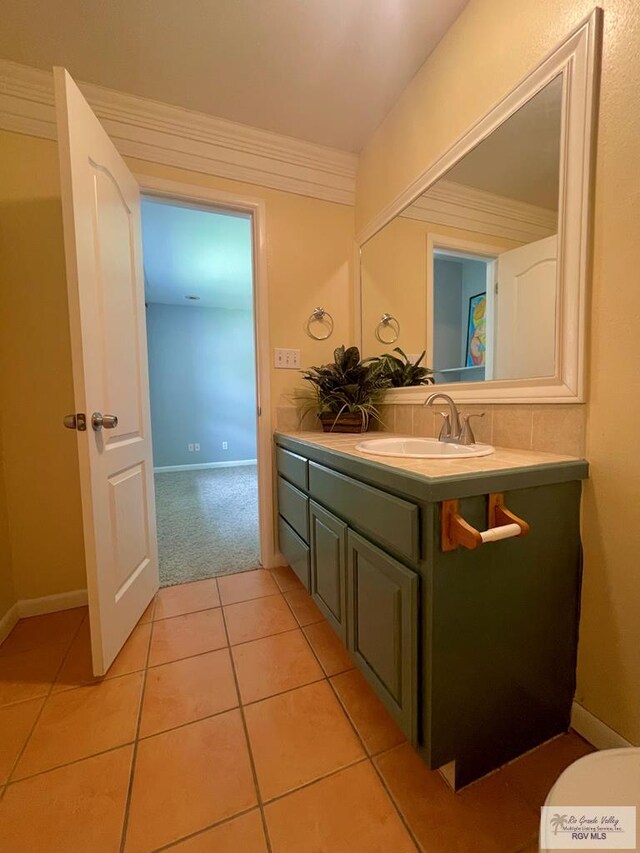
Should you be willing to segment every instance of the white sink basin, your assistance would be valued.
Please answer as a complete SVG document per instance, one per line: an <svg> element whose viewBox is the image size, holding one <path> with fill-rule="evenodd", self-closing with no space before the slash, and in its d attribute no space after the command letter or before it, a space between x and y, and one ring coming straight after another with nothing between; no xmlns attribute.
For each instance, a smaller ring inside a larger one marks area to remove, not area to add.
<svg viewBox="0 0 640 853"><path fill-rule="evenodd" d="M488 455L494 452L494 447L484 444L463 445L441 441L430 438L384 438L362 441L356 445L356 450L374 455L410 458L435 459L462 458L479 457Z"/></svg>

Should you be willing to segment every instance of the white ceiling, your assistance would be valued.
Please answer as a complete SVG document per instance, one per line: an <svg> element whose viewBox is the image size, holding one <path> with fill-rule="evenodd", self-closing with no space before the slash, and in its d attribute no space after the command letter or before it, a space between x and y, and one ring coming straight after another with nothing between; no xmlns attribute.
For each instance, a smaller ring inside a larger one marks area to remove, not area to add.
<svg viewBox="0 0 640 853"><path fill-rule="evenodd" d="M0 57L44 69L62 64L78 79L344 150L359 152L410 80L466 4L467 0L179 0L48 0L3 0L0 22Z"/></svg>
<svg viewBox="0 0 640 853"><path fill-rule="evenodd" d="M144 199L142 203L142 228L146 302L152 303L248 310L252 308L252 275L251 222L249 217L224 213ZM200 296L199 301L191 301L184 298L191 295Z"/></svg>

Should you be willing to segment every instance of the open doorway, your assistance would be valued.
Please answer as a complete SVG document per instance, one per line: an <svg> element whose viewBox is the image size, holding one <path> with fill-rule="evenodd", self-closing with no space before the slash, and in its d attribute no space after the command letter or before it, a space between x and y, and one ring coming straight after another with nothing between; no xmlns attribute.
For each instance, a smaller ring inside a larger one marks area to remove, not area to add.
<svg viewBox="0 0 640 853"><path fill-rule="evenodd" d="M142 197L142 228L148 357L160 579L163 587L258 567L260 552L257 459L257 411L252 222L250 214L156 197Z"/></svg>
<svg viewBox="0 0 640 853"><path fill-rule="evenodd" d="M492 378L493 362L493 341L491 333L495 270L495 258L444 248L438 248L433 251L433 357L436 384L444 383L482 381Z"/></svg>

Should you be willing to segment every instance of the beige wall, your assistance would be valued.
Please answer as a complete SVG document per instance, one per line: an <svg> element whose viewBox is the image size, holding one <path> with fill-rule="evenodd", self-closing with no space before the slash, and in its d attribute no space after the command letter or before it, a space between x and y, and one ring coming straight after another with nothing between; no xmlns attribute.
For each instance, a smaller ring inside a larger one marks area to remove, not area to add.
<svg viewBox="0 0 640 853"><path fill-rule="evenodd" d="M56 143L6 132L0 133L0 367L0 402L4 414L2 426L5 448L7 506L13 554L13 573L17 598L33 598L85 587L80 497L75 434L63 429L60 418L74 409ZM133 171L263 198L266 210L271 346L300 347L303 365L328 360L334 347L352 338L351 286L353 239L353 208L139 161L129 161ZM318 303L327 308L335 318L335 334L325 343L314 342L304 334L304 321ZM301 382L296 371L272 370L272 407L288 403L291 390ZM0 504L0 536L2 532L2 508Z"/></svg>
<svg viewBox="0 0 640 853"><path fill-rule="evenodd" d="M362 352L364 356L376 355L399 346L408 354L419 354L427 347L427 242L430 234L484 245L489 244L505 251L523 244L513 240L398 216L363 246L361 256L361 272ZM386 346L376 339L375 330L383 313L391 313L400 323L400 334L397 341ZM425 366L434 366L424 361Z"/></svg>
<svg viewBox="0 0 640 853"><path fill-rule="evenodd" d="M583 531L585 558L577 698L587 709L632 742L640 744L640 582L640 527L636 522L640 457L630 452L640 420L640 378L636 356L640 302L637 273L640 268L636 179L640 157L640 51L640 5L634 0L603 0L605 25L595 195L593 283L592 287L589 401L587 405L587 457L591 464L591 479L584 488ZM416 76L363 152L359 169L356 212L357 228L363 226L423 171L593 9L593 0L520 0L516 6L506 0L473 0Z"/></svg>
<svg viewBox="0 0 640 853"><path fill-rule="evenodd" d="M12 567L10 539L9 533L6 494L4 479L4 468L0 428L0 621L6 615L16 601Z"/></svg>
<svg viewBox="0 0 640 853"><path fill-rule="evenodd" d="M74 410L70 357L70 350L56 146L52 143L8 133L0 133L0 406L2 413L5 477L15 590L18 598L32 598L85 587L76 436L61 427L61 415Z"/></svg>

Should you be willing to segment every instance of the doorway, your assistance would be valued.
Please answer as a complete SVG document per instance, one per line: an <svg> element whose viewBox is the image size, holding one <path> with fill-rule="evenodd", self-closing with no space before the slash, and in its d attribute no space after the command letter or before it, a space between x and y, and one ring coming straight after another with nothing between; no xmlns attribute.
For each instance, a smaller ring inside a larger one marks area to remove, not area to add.
<svg viewBox="0 0 640 853"><path fill-rule="evenodd" d="M253 234L251 213L192 203L179 199L143 195L141 208L147 342L160 581L163 587L258 567L260 563L256 364L255 339Z"/></svg>
<svg viewBox="0 0 640 853"><path fill-rule="evenodd" d="M483 381L492 378L493 347L490 329L493 288L495 273L495 258L440 248L433 251L433 353L436 384L442 383Z"/></svg>

